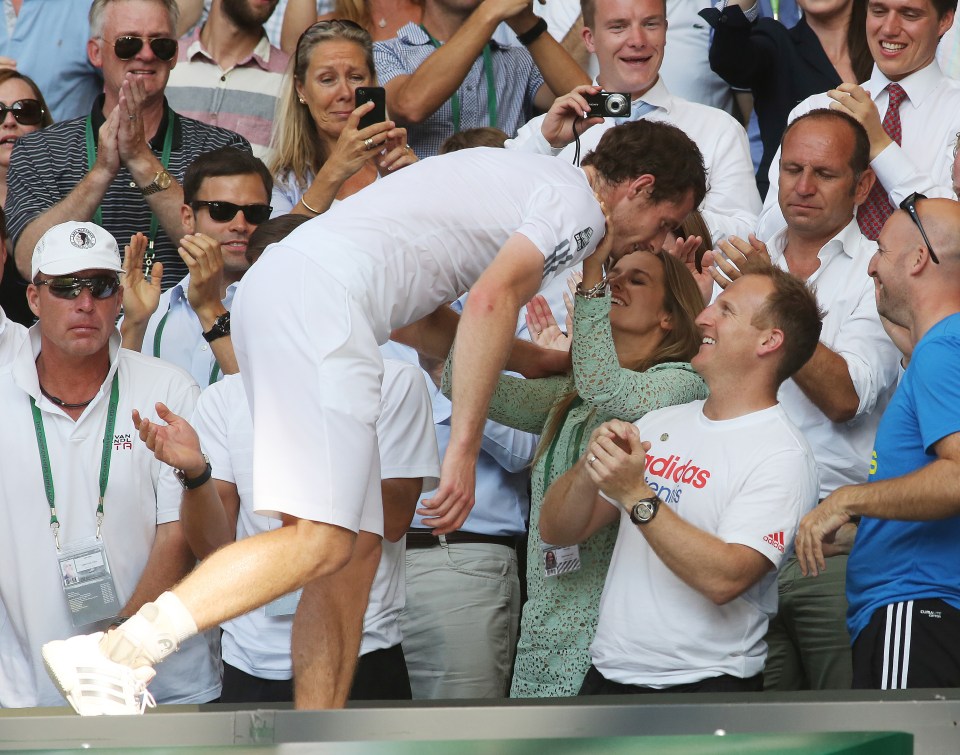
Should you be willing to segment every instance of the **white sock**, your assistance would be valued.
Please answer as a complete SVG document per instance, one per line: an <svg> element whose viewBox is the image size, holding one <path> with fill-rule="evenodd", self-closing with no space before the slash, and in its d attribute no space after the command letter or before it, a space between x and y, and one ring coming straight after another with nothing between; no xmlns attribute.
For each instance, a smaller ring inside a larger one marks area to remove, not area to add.
<svg viewBox="0 0 960 755"><path fill-rule="evenodd" d="M176 651L184 640L198 633L197 625L183 603L171 592L164 592L155 602L146 604L132 617L118 628L107 633L101 641L101 649L111 660L134 668L147 665L151 666L157 664Z"/></svg>

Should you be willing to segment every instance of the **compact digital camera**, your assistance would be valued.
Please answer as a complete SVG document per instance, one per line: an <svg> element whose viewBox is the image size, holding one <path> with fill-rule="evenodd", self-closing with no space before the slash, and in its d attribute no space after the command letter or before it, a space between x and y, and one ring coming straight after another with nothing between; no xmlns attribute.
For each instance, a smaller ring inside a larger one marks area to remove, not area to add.
<svg viewBox="0 0 960 755"><path fill-rule="evenodd" d="M585 95L585 99L590 106L589 117L628 117L631 110L631 95L627 93L619 93L602 91L592 95Z"/></svg>

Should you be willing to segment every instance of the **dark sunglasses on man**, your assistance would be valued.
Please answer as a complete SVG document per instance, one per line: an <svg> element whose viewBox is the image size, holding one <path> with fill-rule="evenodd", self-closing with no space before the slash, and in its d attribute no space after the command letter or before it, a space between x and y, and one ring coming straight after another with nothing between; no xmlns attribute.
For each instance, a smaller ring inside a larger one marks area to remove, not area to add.
<svg viewBox="0 0 960 755"><path fill-rule="evenodd" d="M114 50L117 57L121 60L129 60L133 58L142 50L144 43L148 43L154 55L161 61L169 61L176 56L178 47L177 40L169 38L147 38L135 36L120 36L114 42Z"/></svg>
<svg viewBox="0 0 960 755"><path fill-rule="evenodd" d="M71 276L59 276L44 280L38 280L33 283L38 286L47 286L51 294L57 298L69 300L78 298L83 288L88 288L95 299L101 300L108 299L116 293L120 284L117 276L105 275L87 277Z"/></svg>
<svg viewBox="0 0 960 755"><path fill-rule="evenodd" d="M261 204L240 205L224 201L209 201L195 200L189 204L195 211L201 207L206 207L212 220L219 222L228 222L234 218L238 212L242 211L247 222L258 225L269 219L272 209L271 205Z"/></svg>
<svg viewBox="0 0 960 755"><path fill-rule="evenodd" d="M25 125L36 125L40 124L45 111L38 100L30 98L26 98L14 102L8 105L0 101L0 122L6 119L7 114L11 112L18 124Z"/></svg>

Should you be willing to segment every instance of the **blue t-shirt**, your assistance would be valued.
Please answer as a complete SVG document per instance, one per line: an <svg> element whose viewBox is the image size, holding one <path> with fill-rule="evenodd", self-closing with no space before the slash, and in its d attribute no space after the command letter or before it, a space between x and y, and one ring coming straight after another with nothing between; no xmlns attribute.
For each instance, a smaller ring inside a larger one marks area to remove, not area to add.
<svg viewBox="0 0 960 755"><path fill-rule="evenodd" d="M891 603L924 598L940 598L960 610L960 515L946 519L927 521L885 520L863 517L847 568L848 627L852 640L866 627L874 611ZM960 314L954 314L939 322L927 332L917 345L908 368L879 425L871 464L869 483L904 476L936 460L933 446L944 437L960 431Z"/></svg>

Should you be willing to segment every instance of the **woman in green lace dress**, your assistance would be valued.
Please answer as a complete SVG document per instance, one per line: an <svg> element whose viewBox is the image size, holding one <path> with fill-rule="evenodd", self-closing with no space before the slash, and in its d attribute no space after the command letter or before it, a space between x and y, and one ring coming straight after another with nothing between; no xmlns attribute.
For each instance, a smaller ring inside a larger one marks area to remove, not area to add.
<svg viewBox="0 0 960 755"><path fill-rule="evenodd" d="M633 422L650 410L706 397L706 387L688 363L699 347L700 335L693 321L703 307L702 297L690 272L670 254L639 252L623 256L611 270L609 292L590 298L577 294L573 318L572 375L530 380L502 376L492 400L489 417L497 422L543 436L533 466L527 573L528 600L524 606L511 697L552 697L576 695L590 662L589 647L594 635L600 597L617 532L615 523L579 545L580 570L545 578L545 556L539 534L539 513L546 488L580 458L594 428L613 417ZM602 280L602 271L585 265L580 291L588 291ZM443 390L449 392L449 369Z"/></svg>

